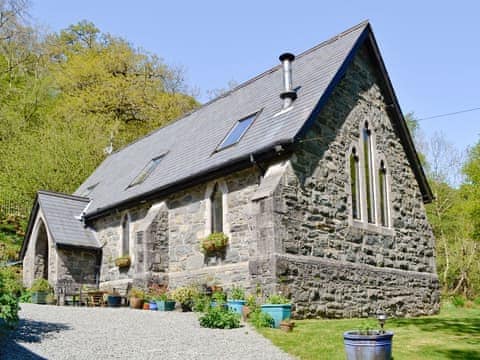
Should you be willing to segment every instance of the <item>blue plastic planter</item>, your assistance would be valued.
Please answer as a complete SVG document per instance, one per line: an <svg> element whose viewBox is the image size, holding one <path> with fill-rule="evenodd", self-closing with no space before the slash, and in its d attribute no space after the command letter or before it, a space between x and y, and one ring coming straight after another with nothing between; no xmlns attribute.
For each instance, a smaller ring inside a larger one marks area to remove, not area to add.
<svg viewBox="0 0 480 360"><path fill-rule="evenodd" d="M175 308L175 301L170 301L166 300L168 301L156 301L156 304L158 311L173 311Z"/></svg>
<svg viewBox="0 0 480 360"><path fill-rule="evenodd" d="M156 311L158 309L156 301L151 301L150 300L149 305L150 310L152 310Z"/></svg>
<svg viewBox="0 0 480 360"><path fill-rule="evenodd" d="M344 342L347 360L391 360L392 344L393 332L388 332L383 333L377 332L371 335L361 335L356 331L348 331L344 333Z"/></svg>
<svg viewBox="0 0 480 360"><path fill-rule="evenodd" d="M291 317L291 304L263 304L265 305L261 305L261 311L270 315L274 320L274 325L275 329L280 327L280 322Z"/></svg>
<svg viewBox="0 0 480 360"><path fill-rule="evenodd" d="M113 295L108 295L107 300L108 306L111 307L120 307L121 305L121 300L122 300L121 296Z"/></svg>
<svg viewBox="0 0 480 360"><path fill-rule="evenodd" d="M246 301L244 300L227 300L227 302L228 308L238 314L242 315L243 306L245 305Z"/></svg>

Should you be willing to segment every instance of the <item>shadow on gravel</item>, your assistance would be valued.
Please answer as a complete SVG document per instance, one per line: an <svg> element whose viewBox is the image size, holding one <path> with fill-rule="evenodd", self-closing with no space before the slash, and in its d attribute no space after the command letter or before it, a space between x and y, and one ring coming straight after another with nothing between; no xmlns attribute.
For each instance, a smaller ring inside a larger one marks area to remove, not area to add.
<svg viewBox="0 0 480 360"><path fill-rule="evenodd" d="M7 340L25 342L29 343L36 342L41 342L43 338L50 336L61 331L68 330L72 328L67 325L60 323L54 323L22 319L19 323L16 329L12 331Z"/></svg>
<svg viewBox="0 0 480 360"><path fill-rule="evenodd" d="M0 350L0 359L19 360L47 360L47 359L34 353L22 346L16 343L11 339L6 339L2 346Z"/></svg>

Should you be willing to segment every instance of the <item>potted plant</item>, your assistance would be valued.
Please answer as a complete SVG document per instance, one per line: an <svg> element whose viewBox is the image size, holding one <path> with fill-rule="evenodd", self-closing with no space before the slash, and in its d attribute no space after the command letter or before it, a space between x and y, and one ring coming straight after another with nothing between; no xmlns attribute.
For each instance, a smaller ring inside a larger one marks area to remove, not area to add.
<svg viewBox="0 0 480 360"><path fill-rule="evenodd" d="M229 240L228 236L227 236L222 232L216 232L209 235L201 240L201 250L206 254L212 254L224 250L228 244Z"/></svg>
<svg viewBox="0 0 480 360"><path fill-rule="evenodd" d="M230 297L227 301L227 304L230 309L236 313L242 315L243 308L246 302L245 297L245 292L243 288L241 287L236 287L234 286L230 292Z"/></svg>
<svg viewBox="0 0 480 360"><path fill-rule="evenodd" d="M375 325L370 322L366 322L356 330L344 332L344 343L347 359L348 360L390 360L391 358L393 332L384 330L383 327L386 319L386 315L379 315L378 319L380 323L381 329L374 329Z"/></svg>
<svg viewBox="0 0 480 360"><path fill-rule="evenodd" d="M242 309L242 312L243 320L246 321L251 313L257 309L257 302L255 295L251 294L246 297L246 302Z"/></svg>
<svg viewBox="0 0 480 360"><path fill-rule="evenodd" d="M194 303L194 299L199 296L199 292L196 287L192 286L183 286L185 287L180 287L174 290L173 294L172 294L174 299L178 302L179 302L184 312L191 311Z"/></svg>
<svg viewBox="0 0 480 360"><path fill-rule="evenodd" d="M228 307L226 303L226 294L222 291L215 291L212 295L211 299L212 299L211 303L211 307L221 306L222 307Z"/></svg>
<svg viewBox="0 0 480 360"><path fill-rule="evenodd" d="M122 298L120 294L114 289L112 291L107 294L107 303L109 307L120 307L121 305Z"/></svg>
<svg viewBox="0 0 480 360"><path fill-rule="evenodd" d="M142 309L145 296L145 292L142 289L133 287L130 292L130 307L134 309Z"/></svg>
<svg viewBox="0 0 480 360"><path fill-rule="evenodd" d="M31 288L30 289L31 295L31 299L32 303L37 304L46 304L46 297L51 291L52 293L52 288L48 281L49 280L47 280L43 278L39 278L34 281Z"/></svg>
<svg viewBox="0 0 480 360"><path fill-rule="evenodd" d="M274 320L274 327L279 329L281 321L291 317L291 304L290 300L281 295L277 294L273 294L268 297L265 304L261 305L261 311L270 315Z"/></svg>
<svg viewBox="0 0 480 360"><path fill-rule="evenodd" d="M115 265L120 268L129 268L131 264L131 259L129 255L124 255L116 259L115 260Z"/></svg>
<svg viewBox="0 0 480 360"><path fill-rule="evenodd" d="M51 292L46 295L45 300L46 304L51 305L56 305L57 302L55 296L53 292Z"/></svg>
<svg viewBox="0 0 480 360"><path fill-rule="evenodd" d="M156 303L158 311L173 311L175 308L175 300L173 300L171 294L167 293L163 293L156 298Z"/></svg>
<svg viewBox="0 0 480 360"><path fill-rule="evenodd" d="M295 325L295 321L294 323L291 319L285 319L280 322L280 329L285 332L291 332L293 329Z"/></svg>

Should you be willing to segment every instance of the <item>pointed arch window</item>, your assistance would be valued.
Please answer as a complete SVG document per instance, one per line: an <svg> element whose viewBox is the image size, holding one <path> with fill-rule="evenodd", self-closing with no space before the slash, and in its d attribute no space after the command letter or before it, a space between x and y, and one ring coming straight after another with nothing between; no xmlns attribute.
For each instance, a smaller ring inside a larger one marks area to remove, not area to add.
<svg viewBox="0 0 480 360"><path fill-rule="evenodd" d="M385 227L389 227L389 204L387 184L387 171L384 160L380 161L380 166L378 176L379 181L380 213L380 219L381 225Z"/></svg>
<svg viewBox="0 0 480 360"><path fill-rule="evenodd" d="M122 228L122 239L121 256L128 255L130 254L130 218L128 214L126 214L123 218L121 226Z"/></svg>
<svg viewBox="0 0 480 360"><path fill-rule="evenodd" d="M375 223L375 201L374 197L375 192L374 187L374 175L373 171L374 167L373 159L372 138L371 131L368 126L368 122L366 122L363 131L364 172L366 197L366 203L367 219L369 223Z"/></svg>
<svg viewBox="0 0 480 360"><path fill-rule="evenodd" d="M352 214L353 218L358 220L361 219L361 204L360 200L361 194L359 173L360 169L359 162L359 158L357 154L357 151L355 147L353 147L351 152L349 161L350 163L350 180L351 192Z"/></svg>
<svg viewBox="0 0 480 360"><path fill-rule="evenodd" d="M216 183L215 185L210 198L211 204L211 233L218 232L223 232L223 194L219 187Z"/></svg>

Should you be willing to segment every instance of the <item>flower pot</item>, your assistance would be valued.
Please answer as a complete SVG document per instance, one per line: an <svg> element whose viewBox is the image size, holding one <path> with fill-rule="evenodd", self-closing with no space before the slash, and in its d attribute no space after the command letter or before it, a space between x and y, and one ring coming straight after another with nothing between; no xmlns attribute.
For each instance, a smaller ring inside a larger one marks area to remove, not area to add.
<svg viewBox="0 0 480 360"><path fill-rule="evenodd" d="M150 304L148 302L144 302L143 305L143 310L150 310Z"/></svg>
<svg viewBox="0 0 480 360"><path fill-rule="evenodd" d="M281 322L280 323L280 329L285 332L291 332L293 329L295 325L295 323L290 321L283 321Z"/></svg>
<svg viewBox="0 0 480 360"><path fill-rule="evenodd" d="M121 305L121 300L122 300L121 296L117 295L108 295L107 298L107 303L109 307L120 307Z"/></svg>
<svg viewBox="0 0 480 360"><path fill-rule="evenodd" d="M263 304L265 305L261 305L261 311L268 314L273 318L274 322L274 326L275 328L279 328L280 326L280 322L291 317L291 304Z"/></svg>
<svg viewBox="0 0 480 360"><path fill-rule="evenodd" d="M182 303L181 306L182 312L190 312L192 311L192 307L190 303Z"/></svg>
<svg viewBox="0 0 480 360"><path fill-rule="evenodd" d="M248 321L247 320L251 312L251 310L249 306L244 305L242 309L242 316L244 321Z"/></svg>
<svg viewBox="0 0 480 360"><path fill-rule="evenodd" d="M244 306L246 302L245 300L227 300L227 302L228 308L238 314L242 315L242 311Z"/></svg>
<svg viewBox="0 0 480 360"><path fill-rule="evenodd" d="M31 295L31 302L35 304L46 304L46 297L48 294L48 292L33 292Z"/></svg>
<svg viewBox="0 0 480 360"><path fill-rule="evenodd" d="M143 299L138 298L134 297L131 297L130 300L130 307L134 309L142 309L143 303Z"/></svg>
<svg viewBox="0 0 480 360"><path fill-rule="evenodd" d="M149 304L149 308L150 310L154 310L154 311L158 310L158 308L156 302L157 301L150 301Z"/></svg>
<svg viewBox="0 0 480 360"><path fill-rule="evenodd" d="M381 333L378 331L373 331L366 335L362 335L357 331L348 331L344 333L344 343L347 359L348 360L390 360L391 356L393 332L388 332Z"/></svg>
<svg viewBox="0 0 480 360"><path fill-rule="evenodd" d="M131 261L129 257L121 257L123 258L119 258L115 259L115 265L120 268L125 268L130 267L131 263Z"/></svg>
<svg viewBox="0 0 480 360"><path fill-rule="evenodd" d="M158 311L173 311L175 308L175 301L171 300L167 300L165 301L156 301Z"/></svg>

